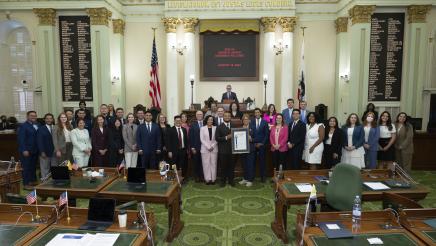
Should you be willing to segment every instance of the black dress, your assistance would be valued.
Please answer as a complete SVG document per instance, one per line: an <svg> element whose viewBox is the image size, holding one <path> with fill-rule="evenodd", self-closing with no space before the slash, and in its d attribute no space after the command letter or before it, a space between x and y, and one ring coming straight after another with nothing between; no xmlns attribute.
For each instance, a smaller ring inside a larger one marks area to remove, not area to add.
<svg viewBox="0 0 436 246"><path fill-rule="evenodd" d="M160 124L159 125L161 132L161 137L162 149L160 154L157 154L157 158L158 162L164 161L168 162L168 154L166 141L168 137L168 130L170 129L170 125L168 124L165 125L165 127L161 127Z"/></svg>
<svg viewBox="0 0 436 246"><path fill-rule="evenodd" d="M323 164L324 163L326 167L327 168L331 168L333 167L340 162L341 158L342 149L342 141L343 139L342 135L342 131L339 129L335 129L332 136L331 143L327 145L327 141L329 138L329 132L326 131L326 133L324 139ZM339 157L335 159L334 160L333 155L335 152L338 156Z"/></svg>
<svg viewBox="0 0 436 246"><path fill-rule="evenodd" d="M123 160L124 156L124 153L120 154L119 150L124 148L124 141L122 135L122 127L118 128L120 129L115 129L115 127L110 127L112 128L109 128L109 163L110 167L115 167L120 164Z"/></svg>

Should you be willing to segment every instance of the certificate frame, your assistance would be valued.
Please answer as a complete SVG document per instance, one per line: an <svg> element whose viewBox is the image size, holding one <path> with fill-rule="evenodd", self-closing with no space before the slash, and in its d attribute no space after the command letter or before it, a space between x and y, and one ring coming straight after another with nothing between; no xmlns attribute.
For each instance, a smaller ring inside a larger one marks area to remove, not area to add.
<svg viewBox="0 0 436 246"><path fill-rule="evenodd" d="M247 128L233 128L231 129L232 139L232 154L241 154L248 153L250 152L249 135L249 129ZM239 145L238 143L238 139L241 139L239 138L244 138L239 141Z"/></svg>

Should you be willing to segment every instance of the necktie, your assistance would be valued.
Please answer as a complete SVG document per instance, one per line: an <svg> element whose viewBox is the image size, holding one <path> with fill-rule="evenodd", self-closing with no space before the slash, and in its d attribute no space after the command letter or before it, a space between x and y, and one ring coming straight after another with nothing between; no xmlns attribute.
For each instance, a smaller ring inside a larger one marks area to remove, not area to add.
<svg viewBox="0 0 436 246"><path fill-rule="evenodd" d="M230 99L230 92L228 92L227 95L228 99Z"/></svg>
<svg viewBox="0 0 436 246"><path fill-rule="evenodd" d="M49 128L50 134L52 134L53 130L53 126L51 124Z"/></svg>
<svg viewBox="0 0 436 246"><path fill-rule="evenodd" d="M228 123L226 123L227 128L231 129L230 128L230 124Z"/></svg>
<svg viewBox="0 0 436 246"><path fill-rule="evenodd" d="M177 128L178 132L178 136L179 144L179 148L183 148L183 144L182 139L180 128L179 127Z"/></svg>
<svg viewBox="0 0 436 246"><path fill-rule="evenodd" d="M256 129L260 128L259 127L259 119L256 119Z"/></svg>
<svg viewBox="0 0 436 246"><path fill-rule="evenodd" d="M200 121L198 121L200 129L202 126L202 122Z"/></svg>
<svg viewBox="0 0 436 246"><path fill-rule="evenodd" d="M292 131L295 126L296 122L294 120L291 130Z"/></svg>
<svg viewBox="0 0 436 246"><path fill-rule="evenodd" d="M151 132L150 123L147 123L147 129L150 133Z"/></svg>
<svg viewBox="0 0 436 246"><path fill-rule="evenodd" d="M221 125L222 121L220 117L219 120L219 125Z"/></svg>
<svg viewBox="0 0 436 246"><path fill-rule="evenodd" d="M301 115L303 122L305 122L305 110L300 111L303 113Z"/></svg>

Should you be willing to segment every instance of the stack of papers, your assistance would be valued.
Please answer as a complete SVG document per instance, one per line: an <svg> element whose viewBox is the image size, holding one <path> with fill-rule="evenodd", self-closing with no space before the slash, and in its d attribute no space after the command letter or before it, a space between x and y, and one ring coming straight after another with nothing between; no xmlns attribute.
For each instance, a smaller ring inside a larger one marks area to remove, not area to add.
<svg viewBox="0 0 436 246"><path fill-rule="evenodd" d="M383 183L381 182L364 182L364 185L368 186L370 189L375 190L388 190L391 188L389 187Z"/></svg>
<svg viewBox="0 0 436 246"><path fill-rule="evenodd" d="M58 245L67 246L110 246L114 245L120 234L113 233L113 234L106 233L88 234L90 233L82 234L73 234L70 233L66 234L58 234L45 246L60 246Z"/></svg>
<svg viewBox="0 0 436 246"><path fill-rule="evenodd" d="M311 192L312 190L312 185L309 183L295 183L295 185L301 193L302 192Z"/></svg>

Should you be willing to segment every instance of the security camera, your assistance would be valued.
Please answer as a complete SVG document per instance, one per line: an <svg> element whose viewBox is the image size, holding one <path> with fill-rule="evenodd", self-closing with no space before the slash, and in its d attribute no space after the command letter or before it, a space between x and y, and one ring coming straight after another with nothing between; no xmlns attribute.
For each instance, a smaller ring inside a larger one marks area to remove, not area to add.
<svg viewBox="0 0 436 246"><path fill-rule="evenodd" d="M23 80L21 81L22 85L26 85L27 83L27 81L25 80Z"/></svg>

